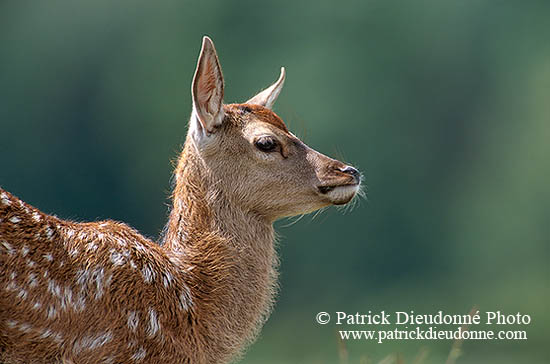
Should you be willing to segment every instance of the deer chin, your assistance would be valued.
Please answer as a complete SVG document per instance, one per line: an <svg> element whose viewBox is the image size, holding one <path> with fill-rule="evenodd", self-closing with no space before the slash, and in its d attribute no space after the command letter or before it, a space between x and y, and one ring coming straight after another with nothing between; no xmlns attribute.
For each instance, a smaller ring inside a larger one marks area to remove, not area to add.
<svg viewBox="0 0 550 364"><path fill-rule="evenodd" d="M358 183L354 184L335 185L327 186L318 186L319 193L329 200L330 203L334 205L343 205L351 201L356 194L359 190L360 185Z"/></svg>

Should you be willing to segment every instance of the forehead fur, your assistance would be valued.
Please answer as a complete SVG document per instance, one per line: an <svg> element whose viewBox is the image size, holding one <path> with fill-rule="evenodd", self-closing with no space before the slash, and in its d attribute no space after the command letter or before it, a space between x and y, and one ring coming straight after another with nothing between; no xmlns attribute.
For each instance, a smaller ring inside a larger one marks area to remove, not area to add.
<svg viewBox="0 0 550 364"><path fill-rule="evenodd" d="M246 118L247 115L252 115L259 120L268 123L285 132L288 133L288 129L282 119L278 116L271 110L262 106L253 104L230 104L228 105L224 105L225 113L233 117L231 118L238 122Z"/></svg>

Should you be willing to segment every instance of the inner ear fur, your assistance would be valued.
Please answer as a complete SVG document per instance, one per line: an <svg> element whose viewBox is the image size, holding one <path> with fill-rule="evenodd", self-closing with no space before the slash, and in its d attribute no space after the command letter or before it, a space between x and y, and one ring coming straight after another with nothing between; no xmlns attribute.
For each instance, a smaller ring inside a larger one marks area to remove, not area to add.
<svg viewBox="0 0 550 364"><path fill-rule="evenodd" d="M213 42L209 37L204 36L202 46L192 84L193 109L199 122L207 133L212 133L216 127L220 126L223 121L223 107L224 85L223 77L219 61Z"/></svg>
<svg viewBox="0 0 550 364"><path fill-rule="evenodd" d="M279 77L277 81L269 87L259 93L247 101L246 103L250 104L254 104L263 106L271 110L280 93L284 84L285 78L285 68L281 66L281 72Z"/></svg>

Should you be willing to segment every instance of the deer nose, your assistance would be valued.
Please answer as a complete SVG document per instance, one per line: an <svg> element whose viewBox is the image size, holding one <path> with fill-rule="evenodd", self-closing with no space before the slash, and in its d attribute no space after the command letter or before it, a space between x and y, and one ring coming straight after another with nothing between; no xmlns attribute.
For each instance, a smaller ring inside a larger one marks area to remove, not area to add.
<svg viewBox="0 0 550 364"><path fill-rule="evenodd" d="M346 166L338 169L342 172L351 175L355 180L358 184L360 181L361 173L355 168L351 166Z"/></svg>

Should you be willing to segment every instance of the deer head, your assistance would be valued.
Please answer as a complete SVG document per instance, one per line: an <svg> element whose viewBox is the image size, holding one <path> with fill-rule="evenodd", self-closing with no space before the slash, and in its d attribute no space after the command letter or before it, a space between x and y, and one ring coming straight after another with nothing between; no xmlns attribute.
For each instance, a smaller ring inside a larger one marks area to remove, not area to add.
<svg viewBox="0 0 550 364"><path fill-rule="evenodd" d="M188 139L201 162L201 167L206 170L225 196L234 204L244 210L256 213L272 221L278 218L307 213L329 205L340 205L348 203L358 192L361 178L358 170L337 160L328 157L310 148L288 130L285 123L271 110L285 82L285 71L282 67L280 77L274 84L242 104L223 104L224 84L221 68L214 46L210 38L204 36L202 47L192 85L193 109L189 128Z"/></svg>

